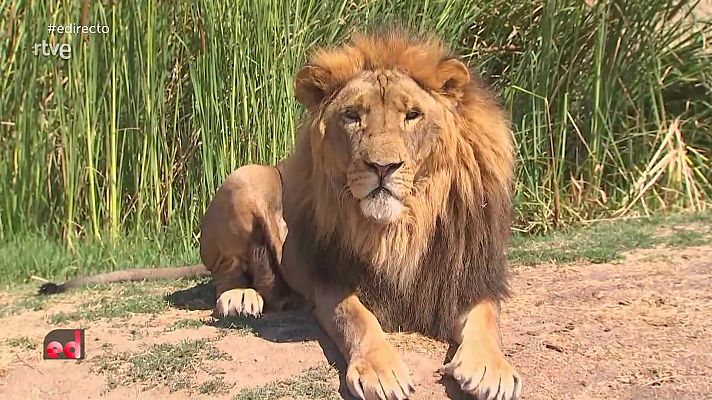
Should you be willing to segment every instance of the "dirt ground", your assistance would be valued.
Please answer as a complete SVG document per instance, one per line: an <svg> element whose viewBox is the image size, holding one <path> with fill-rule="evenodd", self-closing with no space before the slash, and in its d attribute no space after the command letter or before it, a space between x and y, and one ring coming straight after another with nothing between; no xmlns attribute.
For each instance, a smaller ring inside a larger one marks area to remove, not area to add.
<svg viewBox="0 0 712 400"><path fill-rule="evenodd" d="M0 349L0 399L208 399L341 398L347 390L340 378L343 366L332 345L308 316L296 314L266 316L258 323L247 322L237 327L213 323L207 304L183 302L184 307L168 306L155 313L132 313L127 316L56 324L58 312L75 310L80 304L91 302L92 292L83 291L50 299L42 305L0 318ZM630 252L623 261L605 264L513 266L513 298L504 305L502 321L505 351L524 379L524 399L712 399L712 245L679 249L658 249ZM449 350L446 345L411 334L392 334L389 338L405 358L417 383L415 400L461 398L451 382L437 374ZM42 339L49 330L59 327L86 327L86 359L80 362L41 360ZM188 354L180 365L161 359L161 352L145 352L153 345L161 343L177 344L182 340L194 340L209 347L179 350ZM200 289L190 282L181 289L167 290L176 298L189 298ZM0 304L21 301L20 293L0 293ZM101 293L117 292L116 285ZM130 354L144 354L143 358L131 358ZM140 369L146 365L156 365L155 369Z"/></svg>

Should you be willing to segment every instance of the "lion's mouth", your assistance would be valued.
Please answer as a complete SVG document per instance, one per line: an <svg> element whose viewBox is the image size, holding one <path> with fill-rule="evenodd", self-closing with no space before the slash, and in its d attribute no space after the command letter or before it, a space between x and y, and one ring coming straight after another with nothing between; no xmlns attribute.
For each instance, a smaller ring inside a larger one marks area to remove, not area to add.
<svg viewBox="0 0 712 400"><path fill-rule="evenodd" d="M386 196L390 196L395 198L394 194L388 189L383 186L379 186L372 191L371 191L367 197L368 198L373 199Z"/></svg>
<svg viewBox="0 0 712 400"><path fill-rule="evenodd" d="M401 200L396 197L390 190L382 186L379 186L372 191L363 199L359 203L361 211L363 215L379 222L387 223L395 221L400 215L403 207Z"/></svg>

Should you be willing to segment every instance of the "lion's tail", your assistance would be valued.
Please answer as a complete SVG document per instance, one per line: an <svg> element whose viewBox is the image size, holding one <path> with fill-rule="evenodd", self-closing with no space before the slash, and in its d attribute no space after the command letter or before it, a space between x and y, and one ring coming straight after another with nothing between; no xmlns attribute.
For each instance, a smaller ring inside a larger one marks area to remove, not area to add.
<svg viewBox="0 0 712 400"><path fill-rule="evenodd" d="M119 282L153 280L167 280L183 278L206 276L210 274L203 264L189 266L160 268L130 269L110 272L87 276L78 277L67 281L61 284L51 282L43 283L37 292L41 295L50 295L64 292L70 289L81 287L86 285Z"/></svg>

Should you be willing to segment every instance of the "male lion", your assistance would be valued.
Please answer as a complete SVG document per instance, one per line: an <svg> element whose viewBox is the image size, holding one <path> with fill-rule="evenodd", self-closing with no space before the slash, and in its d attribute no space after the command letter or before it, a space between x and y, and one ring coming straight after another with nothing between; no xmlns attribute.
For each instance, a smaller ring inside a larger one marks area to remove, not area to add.
<svg viewBox="0 0 712 400"><path fill-rule="evenodd" d="M303 300L312 305L319 323L338 346L347 363L346 381L351 394L361 399L407 399L414 391L408 367L384 336L384 330L410 330L456 343L458 351L442 370L453 377L464 391L479 399L518 399L523 381L500 349L499 304L508 295L506 250L509 234L514 156L510 124L490 91L434 37L412 37L397 29L361 35L339 48L318 50L295 77L296 98L309 112L300 126L294 153L276 167L249 165L240 168L228 177L209 207L201 225L201 258L216 281L218 313L258 315L265 308L281 309Z"/></svg>
<svg viewBox="0 0 712 400"><path fill-rule="evenodd" d="M236 201L228 208L233 214L273 208L281 202L282 214L272 212L270 225L278 226L283 217L288 228L281 255L278 274L294 292L313 305L318 322L336 343L348 364L346 379L350 392L361 399L406 399L414 391L408 368L384 336L384 330L410 330L457 343L458 350L443 370L457 380L463 390L478 399L514 399L520 396L522 380L501 351L498 321L500 301L508 295L506 250L509 234L513 164L513 143L508 121L490 91L472 76L464 64L449 54L442 43L433 37L413 38L397 30L359 35L343 47L319 50L295 77L296 99L308 109L308 115L300 126L295 152L277 167L246 166L234 172L242 184L231 186L229 199L249 198L247 207ZM237 283L225 289L222 310L232 314L262 304L260 293L243 294L251 288ZM224 243L238 243L225 234L231 217L212 217L214 225L203 224L202 246L209 230L224 234ZM224 303L236 301L240 306L225 308ZM255 206L255 198L265 202Z"/></svg>

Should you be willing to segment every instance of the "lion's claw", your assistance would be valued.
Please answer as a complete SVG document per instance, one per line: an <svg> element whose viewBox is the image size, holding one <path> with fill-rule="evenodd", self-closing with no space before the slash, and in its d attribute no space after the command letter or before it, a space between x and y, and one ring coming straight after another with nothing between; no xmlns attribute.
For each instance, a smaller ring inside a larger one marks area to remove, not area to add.
<svg viewBox="0 0 712 400"><path fill-rule="evenodd" d="M414 389L409 370L397 353L389 345L385 344L379 350L370 352L365 356L356 358L350 362L347 370L346 379L351 394L361 400L406 400L413 394Z"/></svg>
<svg viewBox="0 0 712 400"><path fill-rule="evenodd" d="M221 294L216 304L216 308L218 313L223 316L248 315L255 317L259 317L263 312L264 301L261 295L253 289L246 289L240 288L226 291Z"/></svg>
<svg viewBox="0 0 712 400"><path fill-rule="evenodd" d="M451 361L442 368L443 372L453 377L458 383L463 391L471 395L477 400L516 400L520 398L522 389L522 380L516 371L500 352L496 351L486 352L488 351L469 352L465 358L465 352L461 346Z"/></svg>

